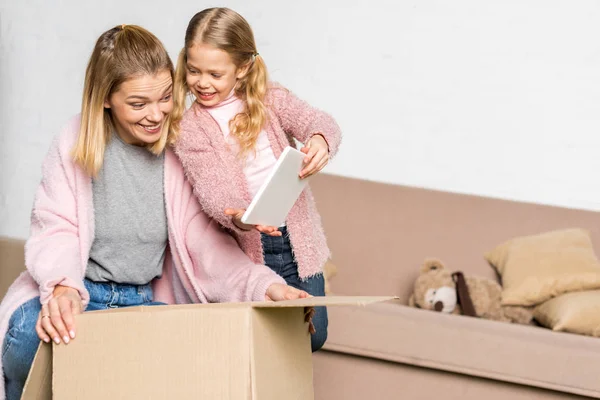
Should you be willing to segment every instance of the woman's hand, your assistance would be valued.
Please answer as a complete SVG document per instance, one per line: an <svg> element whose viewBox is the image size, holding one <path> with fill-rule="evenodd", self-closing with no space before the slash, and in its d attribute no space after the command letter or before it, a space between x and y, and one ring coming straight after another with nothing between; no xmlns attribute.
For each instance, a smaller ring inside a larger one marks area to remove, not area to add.
<svg viewBox="0 0 600 400"><path fill-rule="evenodd" d="M239 229L247 231L255 229L262 233L272 236L280 236L283 234L276 227L270 226L257 225L245 224L241 220L246 210L244 209L233 209L229 208L224 211L226 215L231 216L233 222Z"/></svg>
<svg viewBox="0 0 600 400"><path fill-rule="evenodd" d="M288 285L279 283L275 283L268 287L266 292L265 299L267 301L277 301L292 300L311 297L306 291L300 290Z"/></svg>
<svg viewBox="0 0 600 400"><path fill-rule="evenodd" d="M55 287L52 298L48 303L43 305L36 324L36 331L40 339L47 343L52 339L57 344L61 344L61 339L66 343L75 338L75 326L74 315L80 314L83 310L82 300L78 291L72 288L60 285Z"/></svg>
<svg viewBox="0 0 600 400"><path fill-rule="evenodd" d="M306 154L304 161L305 166L301 171L299 175L302 180L322 170L327 164L329 160L329 148L327 143L323 136L317 133L316 135L312 136L306 145L306 146L299 150Z"/></svg>
<svg viewBox="0 0 600 400"><path fill-rule="evenodd" d="M277 301L290 300L313 297L306 292L287 285L278 283L270 285L265 296L265 300L270 301ZM305 307L304 311L305 313L305 322L309 322L309 330L310 334L314 334L316 330L312 322L315 311L314 307Z"/></svg>

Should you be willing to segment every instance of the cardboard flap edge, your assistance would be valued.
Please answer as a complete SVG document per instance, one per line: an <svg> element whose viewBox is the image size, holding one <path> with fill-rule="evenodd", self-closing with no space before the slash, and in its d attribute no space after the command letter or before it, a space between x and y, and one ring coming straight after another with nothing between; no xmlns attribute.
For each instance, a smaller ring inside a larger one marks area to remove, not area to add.
<svg viewBox="0 0 600 400"><path fill-rule="evenodd" d="M278 308L328 306L365 306L370 304L394 300L398 300L399 296L317 296L303 299L291 300L272 302L256 302L252 304L252 308Z"/></svg>

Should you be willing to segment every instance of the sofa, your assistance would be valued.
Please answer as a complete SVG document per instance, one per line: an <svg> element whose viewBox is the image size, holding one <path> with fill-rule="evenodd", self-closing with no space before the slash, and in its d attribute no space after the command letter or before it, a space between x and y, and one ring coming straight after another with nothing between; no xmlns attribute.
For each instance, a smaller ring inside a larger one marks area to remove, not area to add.
<svg viewBox="0 0 600 400"><path fill-rule="evenodd" d="M3 298L8 288L21 272L25 271L24 254L24 240L6 237L0 237L0 299Z"/></svg>
<svg viewBox="0 0 600 400"><path fill-rule="evenodd" d="M398 296L400 300L366 306L329 307L329 338L323 350L314 354L315 399L319 400L388 399L427 400L442 396L446 399L573 399L600 398L600 339L572 334L553 332L545 328L510 324L416 309L405 306L424 257L434 256L442 259L449 267L466 273L496 279L496 274L483 259L484 252L511 237L573 226L590 229L597 250L600 243L600 214L591 212L405 187L323 174L312 178L311 183L323 221L337 271L330 283L333 294ZM23 268L23 240L0 237L0 298Z"/></svg>
<svg viewBox="0 0 600 400"><path fill-rule="evenodd" d="M564 228L578 227L590 230L596 252L600 247L600 213L414 188L323 174L313 178L311 183L338 273L329 282L333 295L397 295L400 301L360 307L329 307L329 338L323 350L314 354L314 381L317 400L390 399L429 399L441 397L448 399L571 399L600 398L600 338L557 332L539 326L521 325L439 313L408 307L407 302L420 266L427 257L439 257L450 269L497 280L497 274L484 259L484 253L510 238Z"/></svg>

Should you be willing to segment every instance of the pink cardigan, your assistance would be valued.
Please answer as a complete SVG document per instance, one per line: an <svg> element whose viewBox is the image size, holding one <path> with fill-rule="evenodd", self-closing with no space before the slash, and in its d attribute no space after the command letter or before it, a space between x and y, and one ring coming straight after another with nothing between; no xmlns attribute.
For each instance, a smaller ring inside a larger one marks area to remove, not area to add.
<svg viewBox="0 0 600 400"><path fill-rule="evenodd" d="M36 193L31 220L31 234L25 246L25 254L27 271L22 273L10 287L0 306L0 344L3 343L10 316L21 304L39 295L42 303L49 302L55 285L59 284L73 287L79 290L86 305L89 301L89 296L83 284L89 253L94 237L94 217L91 179L81 168L72 162L70 151L74 144L79 131L80 121L78 116L70 121L62 133L55 139L43 164L42 181ZM265 265L256 265L242 252L235 240L202 211L185 177L180 163L171 150L166 150L164 180L169 243L162 278L154 281L155 300L170 303L196 303L213 302L262 301L269 286L274 283L286 283ZM5 400L4 380L0 375L0 400Z"/></svg>
<svg viewBox="0 0 600 400"><path fill-rule="evenodd" d="M243 231L237 228L223 212L227 207L238 208L248 208L251 199L241 163L228 148L218 124L205 109L195 103L185 112L181 126L181 135L175 147L175 152L182 162L185 172L204 211L222 225L230 230L246 254L256 263L264 263L263 252L260 233L256 231ZM274 155L277 159L288 144L296 148L293 138L305 144L314 134L321 133L328 143L331 158L337 153L341 140L341 132L339 127L331 116L312 107L295 96L289 90L273 83L267 94L265 102L268 108L268 121L265 127ZM330 256L321 222L311 190L307 186L290 212L286 223L295 258L298 265L300 278L305 279L321 272L324 264Z"/></svg>

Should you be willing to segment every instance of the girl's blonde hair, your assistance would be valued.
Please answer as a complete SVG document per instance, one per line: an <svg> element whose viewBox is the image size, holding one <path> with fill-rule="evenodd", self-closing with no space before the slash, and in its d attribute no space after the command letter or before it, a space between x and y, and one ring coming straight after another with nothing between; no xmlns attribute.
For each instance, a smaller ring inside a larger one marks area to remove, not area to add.
<svg viewBox="0 0 600 400"><path fill-rule="evenodd" d="M162 43L153 34L141 27L134 25L120 25L103 33L98 39L87 66L82 99L80 132L72 153L74 160L92 177L96 176L103 164L104 152L114 127L110 109L104 107L105 102L126 80L147 74L154 75L167 69L174 78L174 70L172 62ZM167 144L173 144L176 138L179 120L170 115L165 121L161 137L157 142L147 145L148 150L157 155L161 153Z"/></svg>
<svg viewBox="0 0 600 400"><path fill-rule="evenodd" d="M174 115L180 118L184 112L186 96L190 93L186 81L187 57L187 50L196 44L208 44L228 53L236 67L240 68L249 64L248 72L238 82L235 89L237 96L245 102L245 108L230 121L230 134L237 139L240 149L240 154L244 154L253 149L259 134L267 119L267 111L264 102L268 84L267 68L262 58L258 56L253 32L248 22L236 12L227 8L210 8L202 11L193 16L188 25L185 37L185 45L179 56L175 76L175 108Z"/></svg>

